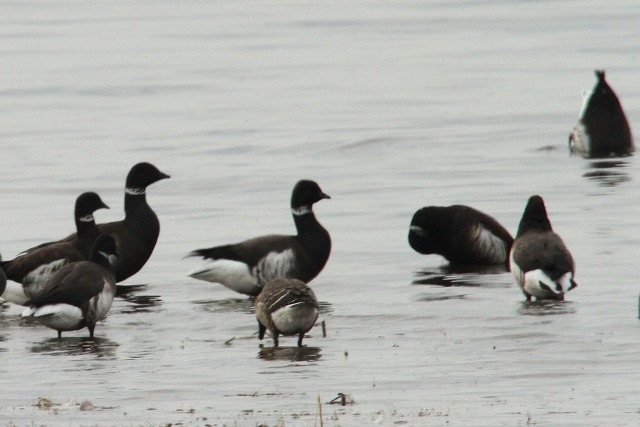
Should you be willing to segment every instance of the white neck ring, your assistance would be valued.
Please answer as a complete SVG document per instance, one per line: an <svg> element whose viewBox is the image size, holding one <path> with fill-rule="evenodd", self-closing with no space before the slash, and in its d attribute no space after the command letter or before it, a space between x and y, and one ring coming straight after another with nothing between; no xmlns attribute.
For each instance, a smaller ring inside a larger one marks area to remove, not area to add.
<svg viewBox="0 0 640 427"><path fill-rule="evenodd" d="M89 214L78 218L79 221L82 222L94 222L94 218L92 214Z"/></svg>
<svg viewBox="0 0 640 427"><path fill-rule="evenodd" d="M311 207L309 206L299 206L301 207L291 209L293 215L298 216L300 216L311 213L312 211Z"/></svg>
<svg viewBox="0 0 640 427"><path fill-rule="evenodd" d="M125 193L131 195L144 195L145 193L145 189L143 188L132 188L126 187L125 189Z"/></svg>

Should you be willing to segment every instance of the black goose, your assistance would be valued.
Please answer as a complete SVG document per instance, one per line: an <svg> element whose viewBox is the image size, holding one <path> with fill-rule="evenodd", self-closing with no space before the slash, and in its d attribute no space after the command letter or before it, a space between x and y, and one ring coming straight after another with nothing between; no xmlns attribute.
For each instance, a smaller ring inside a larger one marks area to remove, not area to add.
<svg viewBox="0 0 640 427"><path fill-rule="evenodd" d="M291 208L298 235L268 235L247 240L240 243L195 250L187 256L201 256L209 261L206 265L189 273L192 278L219 283L237 292L252 296L258 295L265 284L278 277L295 278L307 283L318 275L327 262L331 248L331 240L329 234L316 219L312 209L314 203L330 197L322 191L316 182L309 180L301 180L294 187L291 199Z"/></svg>
<svg viewBox="0 0 640 427"><path fill-rule="evenodd" d="M22 305L28 300L36 296L42 286L51 275L63 265L77 261L89 259L92 245L100 233L94 221L93 213L99 209L108 207L95 192L85 192L76 199L74 214L77 232L73 240L67 241L48 242L26 250L12 260L0 262L0 266L5 270L7 277L10 281L3 295L4 299L13 303Z"/></svg>
<svg viewBox="0 0 640 427"><path fill-rule="evenodd" d="M112 236L100 235L96 240L91 252L91 260L74 262L63 266L51 276L38 296L26 302L30 306L21 313L23 317L31 318L48 327L57 330L59 339L64 331L78 330L87 327L92 338L96 323L105 318L110 308L116 292L116 284L113 270L108 258L117 256L116 243Z"/></svg>
<svg viewBox="0 0 640 427"><path fill-rule="evenodd" d="M484 213L470 207L462 205L454 205L449 207L430 206L419 209L414 215L411 221L408 238L410 246L416 251L422 254L438 254L444 256L451 264L475 264L480 265L507 264L509 251L512 245L513 239L509 232L492 217Z"/></svg>
<svg viewBox="0 0 640 427"><path fill-rule="evenodd" d="M518 232L512 247L510 258L510 267L516 279L524 294L529 302L533 296L538 300L544 299L563 300L565 293L575 288L578 284L574 281L575 269L575 263L569 251L560 237L553 231L549 221L543 199L538 194L530 197L520 222Z"/></svg>
<svg viewBox="0 0 640 427"><path fill-rule="evenodd" d="M149 163L143 162L133 166L126 179L124 204L125 218L121 221L106 223L98 225L100 233L111 235L116 241L120 256L114 261L113 266L117 283L132 276L142 268L150 257L154 249L159 235L160 225L158 218L146 201L146 188L157 181L171 177L159 171L156 167ZM68 241L75 239L75 234L64 240Z"/></svg>
<svg viewBox="0 0 640 427"><path fill-rule="evenodd" d="M317 299L313 291L302 281L295 279L278 278L266 284L256 300L255 311L259 326L259 339L263 340L266 330L271 331L275 348L279 345L279 335L289 336L294 335L298 336L297 346L301 348L304 336L313 326L319 316L319 307Z"/></svg>
<svg viewBox="0 0 640 427"><path fill-rule="evenodd" d="M596 70L597 83L589 94L584 97L583 103L578 122L569 137L569 146L572 153L591 158L602 158L614 156L623 156L630 155L634 150L633 138L630 127L617 95L605 80L605 70Z"/></svg>

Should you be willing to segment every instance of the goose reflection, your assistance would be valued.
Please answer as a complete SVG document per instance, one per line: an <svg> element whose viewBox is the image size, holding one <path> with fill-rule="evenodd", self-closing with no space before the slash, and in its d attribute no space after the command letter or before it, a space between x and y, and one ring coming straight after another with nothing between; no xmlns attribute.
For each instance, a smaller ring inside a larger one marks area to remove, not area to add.
<svg viewBox="0 0 640 427"><path fill-rule="evenodd" d="M518 314L530 316L542 316L568 314L574 314L576 311L571 301L542 300L538 301L523 301L518 310Z"/></svg>
<svg viewBox="0 0 640 427"><path fill-rule="evenodd" d="M477 266L469 265L455 265L450 264L440 267L423 269L415 272L412 284L417 285L428 285L444 287L478 287L482 286L486 287L497 286L502 287L511 285L512 280L507 280L501 276L508 272L508 268L504 265Z"/></svg>
<svg viewBox="0 0 640 427"><path fill-rule="evenodd" d="M193 304L197 305L204 311L210 313L219 313L240 312L250 314L254 314L255 312L254 308L255 300L250 298L228 298L230 299L216 300L202 300L194 301Z"/></svg>
<svg viewBox="0 0 640 427"><path fill-rule="evenodd" d="M321 358L321 349L318 347L300 347L294 346L290 347L286 346L272 347L262 347L262 344L258 354L257 358L267 361L279 361L302 362L315 362Z"/></svg>
<svg viewBox="0 0 640 427"><path fill-rule="evenodd" d="M447 292L448 293L441 292L443 293L430 293L422 295L417 296L416 299L417 302L435 302L439 301L460 300L464 300L467 296L463 294L454 294Z"/></svg>
<svg viewBox="0 0 640 427"><path fill-rule="evenodd" d="M202 300L194 301L193 304L199 306L203 311L211 313L219 313L240 312L255 315L255 299L251 298L229 298L231 299L215 300ZM324 301L319 301L319 310L320 314L325 314L333 312L333 309L331 303Z"/></svg>
<svg viewBox="0 0 640 427"><path fill-rule="evenodd" d="M10 306L10 304L4 300L5 299L0 298L0 314L3 314L4 312L9 310Z"/></svg>
<svg viewBox="0 0 640 427"><path fill-rule="evenodd" d="M115 297L126 299L129 295L134 294L138 292L146 290L149 286L145 284L138 284L134 285L117 285Z"/></svg>
<svg viewBox="0 0 640 427"><path fill-rule="evenodd" d="M137 285L129 285L125 286L119 285L117 286L116 297L122 299L129 304L119 312L124 313L144 313L153 311L153 309L162 305L162 300L159 295L139 295L139 293L145 291L149 286L145 284L141 284Z"/></svg>
<svg viewBox="0 0 640 427"><path fill-rule="evenodd" d="M86 337L64 337L62 338L48 338L32 346L30 352L37 354L45 354L55 356L67 356L90 355L94 355L99 358L116 359L116 352L118 345L116 342L109 339L97 337L92 338Z"/></svg>
<svg viewBox="0 0 640 427"><path fill-rule="evenodd" d="M618 185L630 181L631 179L628 173L622 170L628 165L628 162L620 159L614 159L610 160L601 160L589 162L587 165L588 171L583 174L583 177L595 182L599 185L610 187Z"/></svg>

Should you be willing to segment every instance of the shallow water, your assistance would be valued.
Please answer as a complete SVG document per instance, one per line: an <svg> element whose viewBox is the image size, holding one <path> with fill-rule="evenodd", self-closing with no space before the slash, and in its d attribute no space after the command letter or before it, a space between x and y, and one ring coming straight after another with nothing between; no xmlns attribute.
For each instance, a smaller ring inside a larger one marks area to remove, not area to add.
<svg viewBox="0 0 640 427"><path fill-rule="evenodd" d="M640 120L640 92L637 87L639 5L630 1L611 6L595 2L468 2L233 3L140 1L103 3L19 2L0 4L1 43L0 136L3 149L0 250L6 259L33 245L71 232L74 199L83 191L96 190L112 209L95 213L98 223L121 219L124 178L132 164L146 159L173 177L149 187L148 199L162 221L162 232L154 254L143 270L125 282L107 319L97 326L94 341L83 330L56 340L54 331L21 321L18 307L5 305L0 314L0 420L6 425L257 425L318 425L321 406L324 425L608 425L634 425L640 422L638 398L638 285L633 275L640 233L637 181L640 175L636 157L593 162L568 156L567 139L581 106L580 92L594 85L593 68L605 68L633 127ZM251 302L219 286L189 279L185 273L200 262L182 257L191 250L269 233L293 233L288 206L291 188L302 177L315 179L333 199L317 203L315 213L331 234L334 246L328 265L312 285L321 302L327 337L317 325L297 350L294 338L282 339L283 348L260 347ZM527 304L508 271L453 272L439 256L420 256L409 248L406 237L412 212L425 205L469 204L494 216L514 234L528 196L537 192L545 198L551 221L575 255L578 286L563 303ZM340 392L348 395L345 406L330 403ZM84 401L92 402L93 410L80 410Z"/></svg>

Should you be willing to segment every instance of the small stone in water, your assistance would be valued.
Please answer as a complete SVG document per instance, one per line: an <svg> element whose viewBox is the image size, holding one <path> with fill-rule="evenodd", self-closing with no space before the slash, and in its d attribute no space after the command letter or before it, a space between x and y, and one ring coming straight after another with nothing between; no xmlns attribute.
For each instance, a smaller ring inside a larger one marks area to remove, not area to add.
<svg viewBox="0 0 640 427"><path fill-rule="evenodd" d="M83 411L90 411L96 408L95 407L90 401L85 401L80 404L80 410Z"/></svg>
<svg viewBox="0 0 640 427"><path fill-rule="evenodd" d="M53 403L50 399L42 397L39 397L37 401L33 406L35 406L41 409L48 409L52 407Z"/></svg>

